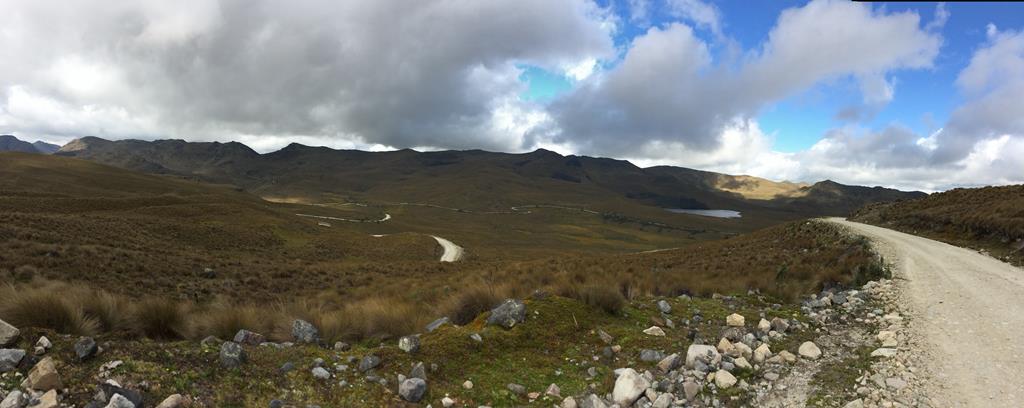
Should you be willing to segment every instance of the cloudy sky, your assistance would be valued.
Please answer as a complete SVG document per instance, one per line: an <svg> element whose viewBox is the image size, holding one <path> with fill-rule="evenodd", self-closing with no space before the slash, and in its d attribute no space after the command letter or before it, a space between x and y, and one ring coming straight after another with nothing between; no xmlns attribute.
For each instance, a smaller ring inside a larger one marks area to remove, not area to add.
<svg viewBox="0 0 1024 408"><path fill-rule="evenodd" d="M5 17L0 31L0 133L61 143L77 137L241 141L260 151L271 151L293 142L358 149L481 149L516 152L545 148L559 152L628 159L641 166L668 164L782 180L814 181L827 178L848 183L932 190L952 187L1024 182L1024 6L1013 4L864 4L845 1L649 0L218 0L0 0Z"/></svg>

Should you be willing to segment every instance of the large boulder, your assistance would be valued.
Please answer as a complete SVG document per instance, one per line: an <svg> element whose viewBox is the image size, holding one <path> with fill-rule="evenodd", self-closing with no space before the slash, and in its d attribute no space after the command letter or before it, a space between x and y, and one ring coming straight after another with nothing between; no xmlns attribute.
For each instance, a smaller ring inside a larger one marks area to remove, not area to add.
<svg viewBox="0 0 1024 408"><path fill-rule="evenodd" d="M526 317L526 306L521 300L509 299L497 307L490 311L490 315L487 319L487 324L496 325L509 329L520 323L524 322Z"/></svg>
<svg viewBox="0 0 1024 408"><path fill-rule="evenodd" d="M710 361L715 362L720 361L721 357L717 350L714 346L706 345L698 345L694 344L689 346L687 350L685 363L687 368L694 368L694 363L697 358L701 356L710 356Z"/></svg>
<svg viewBox="0 0 1024 408"><path fill-rule="evenodd" d="M19 349L0 349L0 373L12 371L17 368L18 365L27 353L23 350Z"/></svg>
<svg viewBox="0 0 1024 408"><path fill-rule="evenodd" d="M320 341L319 332L317 328L312 324L304 320L298 319L293 321L292 328L292 336L297 343L317 344Z"/></svg>
<svg viewBox="0 0 1024 408"><path fill-rule="evenodd" d="M13 326L7 323L0 319L0 347L6 347L14 344L18 339L20 335L20 330Z"/></svg>
<svg viewBox="0 0 1024 408"><path fill-rule="evenodd" d="M612 394L612 402L622 407L630 407L644 392L650 385L648 380L631 368L626 368L621 372L616 380Z"/></svg>
<svg viewBox="0 0 1024 408"><path fill-rule="evenodd" d="M407 401L416 403L420 401L426 392L427 384L423 379L417 378L408 378L399 385L399 394L401 398Z"/></svg>
<svg viewBox="0 0 1024 408"><path fill-rule="evenodd" d="M22 382L22 388L26 388L39 391L45 391L64 388L55 364L51 357L45 357L36 364L29 373L28 377Z"/></svg>
<svg viewBox="0 0 1024 408"><path fill-rule="evenodd" d="M246 353L240 344L233 342L225 342L221 345L220 352L220 361L222 366L226 368L232 368L239 367L247 361L247 355Z"/></svg>

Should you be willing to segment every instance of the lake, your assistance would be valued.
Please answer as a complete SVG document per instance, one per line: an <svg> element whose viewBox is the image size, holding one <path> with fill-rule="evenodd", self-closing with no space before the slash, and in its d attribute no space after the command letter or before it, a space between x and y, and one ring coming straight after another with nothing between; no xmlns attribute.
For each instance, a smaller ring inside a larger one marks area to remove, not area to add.
<svg viewBox="0 0 1024 408"><path fill-rule="evenodd" d="M731 210L698 209L665 209L668 211L675 213L682 213L721 218L741 218L741 213L737 211Z"/></svg>

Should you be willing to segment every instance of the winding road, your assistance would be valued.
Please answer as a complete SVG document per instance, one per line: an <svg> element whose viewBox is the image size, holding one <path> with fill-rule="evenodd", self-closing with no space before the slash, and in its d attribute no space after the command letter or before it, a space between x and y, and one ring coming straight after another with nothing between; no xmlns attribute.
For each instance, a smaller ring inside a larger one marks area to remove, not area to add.
<svg viewBox="0 0 1024 408"><path fill-rule="evenodd" d="M889 260L895 262L894 277L904 279L901 290L904 301L912 313L911 328L929 345L928 350L908 350L900 352L926 353L930 372L934 374L930 390L945 407L1018 407L1024 399L1024 283L1024 270L971 250L884 228L832 217L829 221L842 225L872 240L876 249Z"/></svg>
<svg viewBox="0 0 1024 408"><path fill-rule="evenodd" d="M443 253L440 259L441 262L455 262L461 260L464 254L464 249L461 247L446 239L431 235L443 248Z"/></svg>

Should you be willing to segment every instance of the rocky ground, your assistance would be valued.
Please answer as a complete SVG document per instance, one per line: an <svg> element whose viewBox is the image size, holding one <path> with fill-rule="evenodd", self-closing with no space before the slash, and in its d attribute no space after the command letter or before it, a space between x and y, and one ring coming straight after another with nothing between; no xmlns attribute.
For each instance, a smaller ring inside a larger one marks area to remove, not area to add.
<svg viewBox="0 0 1024 408"><path fill-rule="evenodd" d="M314 325L297 319L292 327L293 343L266 343L262 335L242 329L230 342L210 337L199 343L76 337L10 327L0 331L4 349L0 353L0 408L53 407L322 406L468 406L645 407L798 406L863 407L935 407L921 392L925 376L911 351L916 344L896 303L898 292L892 280L881 280L858 289L825 291L796 305L783 305L756 293L738 296L688 297L637 300L613 316L576 301L537 293L527 300L509 300L467 326L457 327L441 319L427 327L422 334L376 344L323 343Z"/></svg>

